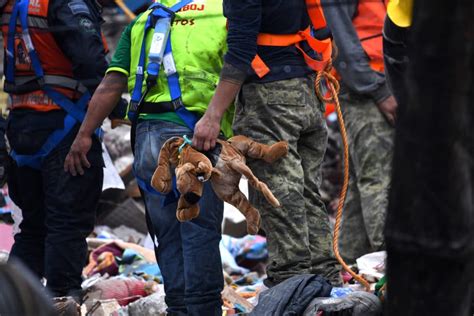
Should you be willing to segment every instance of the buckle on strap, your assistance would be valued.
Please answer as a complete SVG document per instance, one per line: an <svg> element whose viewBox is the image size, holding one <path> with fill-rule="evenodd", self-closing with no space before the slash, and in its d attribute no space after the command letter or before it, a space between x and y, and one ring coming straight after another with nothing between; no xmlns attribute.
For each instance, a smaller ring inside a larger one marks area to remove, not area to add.
<svg viewBox="0 0 474 316"><path fill-rule="evenodd" d="M130 101L129 113L130 112L137 112L139 104L139 102L135 101Z"/></svg>
<svg viewBox="0 0 474 316"><path fill-rule="evenodd" d="M180 97L176 99L171 101L171 103L173 107L174 111L175 111L184 106L184 104L181 97Z"/></svg>

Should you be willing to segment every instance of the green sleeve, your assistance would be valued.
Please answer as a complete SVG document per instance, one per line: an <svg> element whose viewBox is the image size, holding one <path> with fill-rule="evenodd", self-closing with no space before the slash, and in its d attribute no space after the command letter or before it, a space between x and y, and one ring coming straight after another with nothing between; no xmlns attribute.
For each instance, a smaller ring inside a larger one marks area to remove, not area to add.
<svg viewBox="0 0 474 316"><path fill-rule="evenodd" d="M136 19L130 23L123 32L120 39L115 52L113 56L112 60L109 65L107 72L108 73L112 71L116 71L124 74L128 77L130 73L131 53L131 30L136 20Z"/></svg>

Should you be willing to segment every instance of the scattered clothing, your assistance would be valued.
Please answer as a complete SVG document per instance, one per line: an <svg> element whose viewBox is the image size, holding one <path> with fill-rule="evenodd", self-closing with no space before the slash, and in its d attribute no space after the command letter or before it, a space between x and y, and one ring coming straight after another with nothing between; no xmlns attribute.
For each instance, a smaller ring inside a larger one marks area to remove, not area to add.
<svg viewBox="0 0 474 316"><path fill-rule="evenodd" d="M328 281L320 276L307 274L295 276L264 292L260 295L258 304L250 315L261 316L267 316L280 315L284 316L297 315L302 315L310 302L316 297L329 297L332 289L332 287Z"/></svg>

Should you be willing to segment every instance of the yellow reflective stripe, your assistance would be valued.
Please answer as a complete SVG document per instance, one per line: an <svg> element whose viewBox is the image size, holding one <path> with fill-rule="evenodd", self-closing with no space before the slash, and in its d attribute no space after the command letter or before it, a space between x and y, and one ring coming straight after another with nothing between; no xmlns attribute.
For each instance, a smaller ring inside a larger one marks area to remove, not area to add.
<svg viewBox="0 0 474 316"><path fill-rule="evenodd" d="M107 69L106 74L110 73L111 72L118 72L124 74L128 77L129 77L129 72L126 70L122 68L118 67L111 67Z"/></svg>

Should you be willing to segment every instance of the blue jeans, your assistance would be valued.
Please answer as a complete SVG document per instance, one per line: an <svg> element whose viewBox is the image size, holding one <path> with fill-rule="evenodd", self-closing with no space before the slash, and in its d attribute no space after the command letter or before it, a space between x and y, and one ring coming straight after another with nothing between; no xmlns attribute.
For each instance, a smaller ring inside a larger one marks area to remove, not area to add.
<svg viewBox="0 0 474 316"><path fill-rule="evenodd" d="M221 225L223 213L223 202L218 199L211 187L210 183L206 183L200 203L200 215L191 221L185 222L179 222L176 217L177 202L162 206L164 197L150 193L144 192L144 198L146 206L148 227L153 240L157 239L159 245L155 245L155 253L163 278L169 315L222 315L221 292L223 288L223 278L219 244L221 237ZM165 141L173 136L192 135L192 131L186 127L169 122L154 120L139 122L136 133L134 169L137 176L149 182L156 168L160 150Z"/></svg>
<svg viewBox="0 0 474 316"><path fill-rule="evenodd" d="M87 157L93 166L85 169L84 175L75 177L64 171L64 161L76 134L71 133L45 158L41 165L41 171L27 167L18 167L15 163L10 167L8 180L9 192L12 199L22 210L23 219L20 225L21 232L15 235L15 241L11 253L11 258L17 257L39 278L45 277L47 281L47 286L53 296L80 296L82 279L82 270L87 262L87 247L86 238L94 229L96 210L102 190L103 172L103 166L100 142L94 138L93 146ZM9 141L21 148L33 147L36 140L33 133L10 132Z"/></svg>

